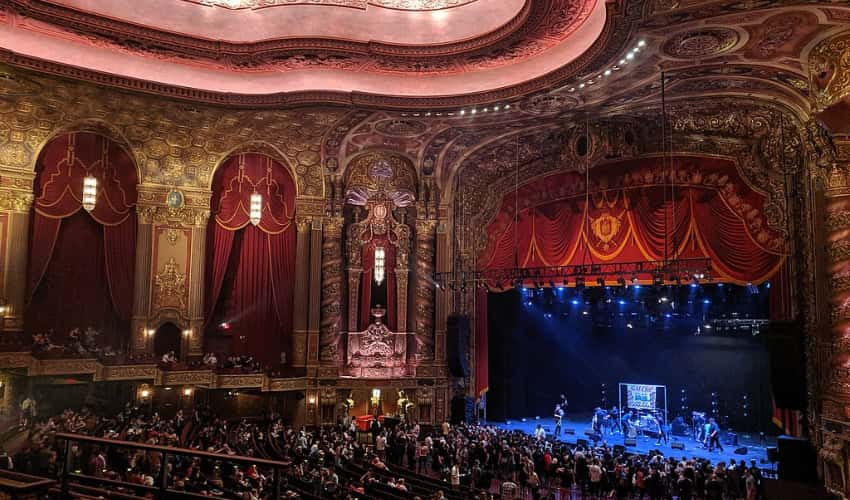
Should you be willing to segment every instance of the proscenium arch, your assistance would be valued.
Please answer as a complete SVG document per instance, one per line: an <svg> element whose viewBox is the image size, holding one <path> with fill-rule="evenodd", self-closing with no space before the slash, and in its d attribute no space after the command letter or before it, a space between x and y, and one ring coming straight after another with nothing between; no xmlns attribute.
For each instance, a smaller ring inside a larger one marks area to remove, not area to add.
<svg viewBox="0 0 850 500"><path fill-rule="evenodd" d="M143 184L143 174L141 170L137 155L132 147L131 142L126 137L117 127L112 126L107 122L95 119L87 119L63 126L55 130L43 141L38 145L36 153L33 156L33 161L26 171L36 174L36 169L44 148L54 140L65 134L76 133L92 133L108 139L124 151L132 161L136 170L137 182L137 187Z"/></svg>
<svg viewBox="0 0 850 500"><path fill-rule="evenodd" d="M237 146L222 154L214 169L210 173L206 188L212 193L212 185L216 174L223 164L232 157L246 153L252 153L264 155L281 164L292 178L295 188L296 196L296 200L302 197L300 192L299 177L294 168L280 149L265 141L251 141ZM323 174L322 179L321 199L323 198L326 190L325 186L326 182Z"/></svg>

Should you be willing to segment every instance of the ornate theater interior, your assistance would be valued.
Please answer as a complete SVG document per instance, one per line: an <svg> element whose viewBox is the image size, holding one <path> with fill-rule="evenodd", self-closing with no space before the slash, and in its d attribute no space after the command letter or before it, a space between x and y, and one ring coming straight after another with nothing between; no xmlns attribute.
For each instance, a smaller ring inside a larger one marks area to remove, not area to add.
<svg viewBox="0 0 850 500"><path fill-rule="evenodd" d="M809 499L850 497L850 3L836 0L0 0L0 496L15 498L600 498L624 498Z"/></svg>

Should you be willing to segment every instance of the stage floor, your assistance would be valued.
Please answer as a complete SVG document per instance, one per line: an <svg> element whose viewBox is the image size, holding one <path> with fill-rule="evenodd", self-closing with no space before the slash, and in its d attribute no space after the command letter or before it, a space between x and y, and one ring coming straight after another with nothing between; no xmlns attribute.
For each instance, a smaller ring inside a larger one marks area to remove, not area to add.
<svg viewBox="0 0 850 500"><path fill-rule="evenodd" d="M738 446L727 445L725 441L726 437L725 432L721 437L721 443L724 449L723 453L717 450L710 452L694 439L687 436L670 436L669 444L656 446L656 440L652 437L638 437L636 447L627 447L627 451L645 454L651 450L659 450L665 457L684 458L698 457L711 460L713 464L724 460L728 464L731 458L737 462L743 459L749 462L753 458L761 468L771 468L767 461L766 448L776 446L776 437L767 436L764 443L760 443L758 434L752 435L738 434ZM591 428L589 416L585 419L564 419L562 425L562 433L558 439L565 442L574 443L579 439L589 440L585 432ZM519 430L532 435L537 424L542 423L548 437L553 435L554 429L554 418L536 420L528 417L525 422L512 420L508 423L488 422L489 425L495 425L500 428L510 430ZM610 446L625 444L623 434L605 435L604 440ZM674 442L680 442L684 444L684 450L673 449L670 445ZM733 453L737 447L747 447L747 453L742 455ZM565 429L575 429L575 435L564 434Z"/></svg>

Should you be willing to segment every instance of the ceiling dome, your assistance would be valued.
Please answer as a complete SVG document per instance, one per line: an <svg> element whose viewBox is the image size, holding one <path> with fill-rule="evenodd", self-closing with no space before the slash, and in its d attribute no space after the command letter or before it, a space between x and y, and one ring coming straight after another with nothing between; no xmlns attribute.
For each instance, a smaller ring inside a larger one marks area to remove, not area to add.
<svg viewBox="0 0 850 500"><path fill-rule="evenodd" d="M606 28L607 14L604 0L146 0L142 2L104 2L96 0L8 0L15 7L4 14L12 22L0 23L0 44L18 56L56 63L107 75L181 89L256 97L298 93L360 94L432 101L430 105L449 105L452 98L472 96L481 101L503 99L545 88L568 65L573 75L581 68L574 63L591 48Z"/></svg>

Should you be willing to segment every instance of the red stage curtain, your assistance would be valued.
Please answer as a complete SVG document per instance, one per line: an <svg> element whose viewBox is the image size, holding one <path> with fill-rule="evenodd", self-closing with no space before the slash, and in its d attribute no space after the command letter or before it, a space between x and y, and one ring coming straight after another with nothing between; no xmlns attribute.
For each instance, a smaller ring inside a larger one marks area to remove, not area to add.
<svg viewBox="0 0 850 500"><path fill-rule="evenodd" d="M293 223L294 216L295 184L286 168L271 158L258 153L246 153L229 158L217 171L213 180L212 215L208 231L207 274L209 278L206 297L207 331L212 337L223 332L231 336L232 354L250 354L266 365L278 363L280 352L288 350L292 323L296 232ZM257 227L250 224L250 196L255 192L263 196L262 220ZM219 323L228 323L228 329L220 330Z"/></svg>
<svg viewBox="0 0 850 500"><path fill-rule="evenodd" d="M602 166L592 172L589 197L585 194L584 176L575 172L557 173L531 182L519 188L518 203L513 192L505 195L500 210L488 226L488 243L479 258L479 269L590 264L594 262L626 262L681 257L710 257L714 266L713 278L724 281L760 283L774 276L788 254L781 233L766 228L763 213L765 200L763 195L749 187L731 162L717 159L684 157L675 159L672 167L658 159L635 160ZM671 191L669 182L671 170L675 173L676 185ZM514 213L518 206L518 230L514 230ZM586 197L592 203L586 208Z"/></svg>
<svg viewBox="0 0 850 500"><path fill-rule="evenodd" d="M475 372L476 398L480 399L489 388L489 355L488 332L488 319L487 308L488 292L486 288L478 288L476 292L475 315Z"/></svg>
<svg viewBox="0 0 850 500"><path fill-rule="evenodd" d="M103 280L97 281L101 275L94 272L88 280L109 291L113 311L121 321L128 321L132 311L136 232L135 210L137 177L135 165L127 153L110 139L93 133L80 132L62 135L52 140L43 150L38 161L34 208L30 237L30 256L28 270L28 289L31 299L28 314L34 317L42 315L38 311L51 309L50 300L65 301L70 295L76 295L81 284L75 280L51 281L51 293L39 293L41 283L50 278L49 272L58 272L59 267L51 263L60 250L67 266L75 267L71 250L60 245L72 245L82 262L94 254L101 255L104 261ZM97 316L93 308L83 308L83 311L92 311L94 315L71 318L66 315L48 315L54 322L61 317L63 324L56 327L65 328L112 323ZM98 190L95 208L89 214L81 209L83 178L89 175L98 179ZM84 223L75 220L80 217L92 219L103 228L96 233L83 231ZM74 219L74 225L66 231L64 227ZM27 325L38 325L38 320ZM37 292L40 299L33 299Z"/></svg>
<svg viewBox="0 0 850 500"><path fill-rule="evenodd" d="M395 246L384 238L374 238L371 242L364 244L361 250L361 259L363 270L360 287L360 302L359 329L364 332L371 321L372 290L375 246L383 246L385 250L385 272L386 304L380 304L386 308L386 316L383 320L390 330L395 331L397 324L397 308L395 268Z"/></svg>

